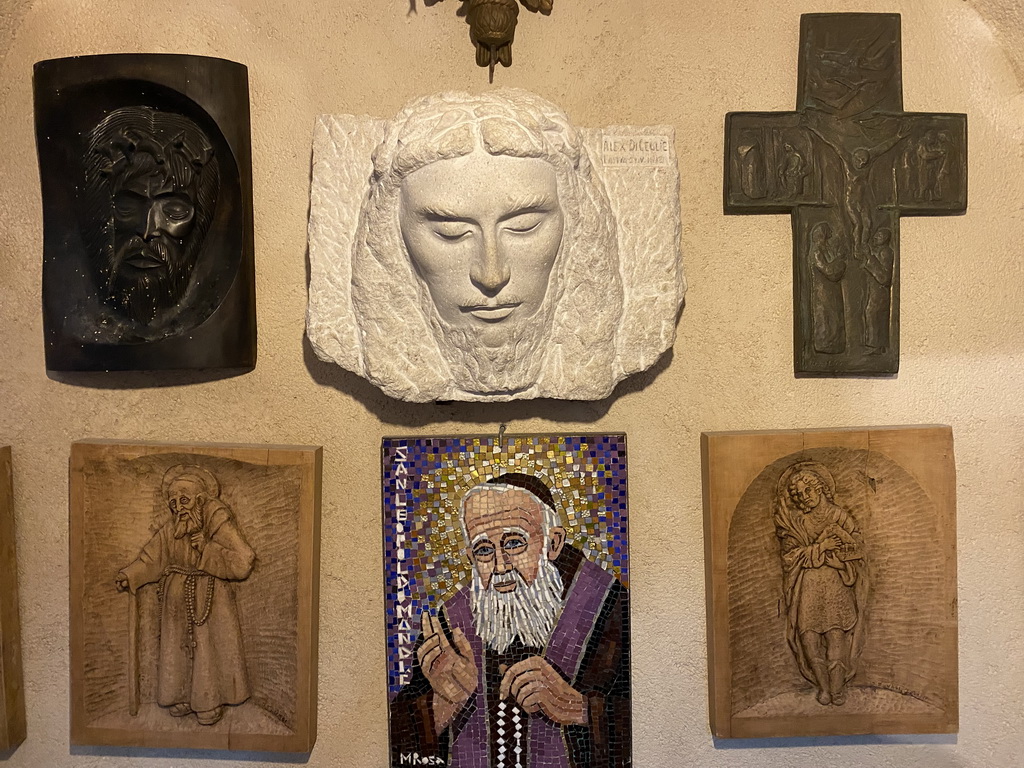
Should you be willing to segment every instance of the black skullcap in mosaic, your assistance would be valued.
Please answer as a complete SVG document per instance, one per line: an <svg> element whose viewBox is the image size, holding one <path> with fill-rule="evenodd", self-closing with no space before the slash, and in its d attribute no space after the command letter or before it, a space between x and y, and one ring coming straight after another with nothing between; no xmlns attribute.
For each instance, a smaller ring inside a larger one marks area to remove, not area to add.
<svg viewBox="0 0 1024 768"><path fill-rule="evenodd" d="M488 480L486 484L503 484L521 488L530 492L553 511L557 511L552 493L549 487L538 477L521 473L507 473Z"/></svg>

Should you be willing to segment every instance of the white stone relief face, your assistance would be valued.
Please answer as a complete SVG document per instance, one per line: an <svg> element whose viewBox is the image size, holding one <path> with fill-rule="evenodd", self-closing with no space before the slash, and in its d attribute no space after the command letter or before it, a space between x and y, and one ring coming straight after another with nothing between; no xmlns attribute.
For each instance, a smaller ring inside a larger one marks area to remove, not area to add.
<svg viewBox="0 0 1024 768"><path fill-rule="evenodd" d="M509 335L543 307L551 273L562 241L564 224L554 168L545 160L489 154L479 148L465 156L437 161L412 172L402 183L400 191L400 229L411 260L428 291L443 324L470 335L486 346L499 346L507 342Z"/></svg>
<svg viewBox="0 0 1024 768"><path fill-rule="evenodd" d="M413 99L390 121L360 116L321 116L316 127L310 215L310 282L307 333L317 355L365 378L390 396L407 401L503 401L546 397L587 400L608 398L618 380L649 367L671 344L685 286L679 261L679 182L671 128L644 126L615 128L625 137L648 137L668 149L668 163L634 167L626 156L606 188L605 169L620 162L604 155L604 130L576 128L557 106L527 91L495 89L482 94L437 93Z"/></svg>

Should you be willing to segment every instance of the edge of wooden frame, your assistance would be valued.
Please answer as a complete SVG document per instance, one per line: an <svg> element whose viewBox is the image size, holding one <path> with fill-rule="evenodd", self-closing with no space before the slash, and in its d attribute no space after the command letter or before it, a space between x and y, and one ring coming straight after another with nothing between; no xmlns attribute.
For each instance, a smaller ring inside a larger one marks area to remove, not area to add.
<svg viewBox="0 0 1024 768"><path fill-rule="evenodd" d="M25 696L21 658L21 646L16 545L15 517L13 507L13 486L12 453L10 446L2 446L0 450L0 586L0 684L0 751L10 750L23 742L27 734L25 710Z"/></svg>

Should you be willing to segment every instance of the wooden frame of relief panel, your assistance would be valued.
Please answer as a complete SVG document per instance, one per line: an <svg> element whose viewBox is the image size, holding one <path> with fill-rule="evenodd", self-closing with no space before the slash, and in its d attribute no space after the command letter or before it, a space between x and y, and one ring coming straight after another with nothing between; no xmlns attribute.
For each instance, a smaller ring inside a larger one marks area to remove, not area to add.
<svg viewBox="0 0 1024 768"><path fill-rule="evenodd" d="M320 521L322 449L313 447L138 443L91 441L72 444L70 474L71 740L72 744L298 752L310 752L316 740Z"/></svg>
<svg viewBox="0 0 1024 768"><path fill-rule="evenodd" d="M0 751L8 751L24 741L26 734L25 703L21 661L20 628L18 597L18 575L16 554L13 503L12 456L10 447L0 447Z"/></svg>

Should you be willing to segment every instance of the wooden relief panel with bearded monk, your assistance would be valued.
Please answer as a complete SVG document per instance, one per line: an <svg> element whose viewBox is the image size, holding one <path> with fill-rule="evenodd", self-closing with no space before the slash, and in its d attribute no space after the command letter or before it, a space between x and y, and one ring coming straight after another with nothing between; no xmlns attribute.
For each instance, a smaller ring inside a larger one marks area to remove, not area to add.
<svg viewBox="0 0 1024 768"><path fill-rule="evenodd" d="M71 462L72 743L80 744L308 752L315 741L321 448L274 446L173 445L90 442L73 444Z"/></svg>
<svg viewBox="0 0 1024 768"><path fill-rule="evenodd" d="M383 447L386 623L391 766L413 765L488 766L495 768L566 768L631 765L631 712L627 505L625 435L386 438Z"/></svg>
<svg viewBox="0 0 1024 768"><path fill-rule="evenodd" d="M950 427L890 427L870 429L764 432L706 433L702 436L709 645L709 689L712 732L722 738L900 733L946 733L958 731L955 469Z"/></svg>
<svg viewBox="0 0 1024 768"><path fill-rule="evenodd" d="M36 63L34 74L35 110L44 217L43 301L47 368L54 371L253 368L256 339L248 79L246 66L229 61L197 56L154 54L114 54L50 60Z"/></svg>

